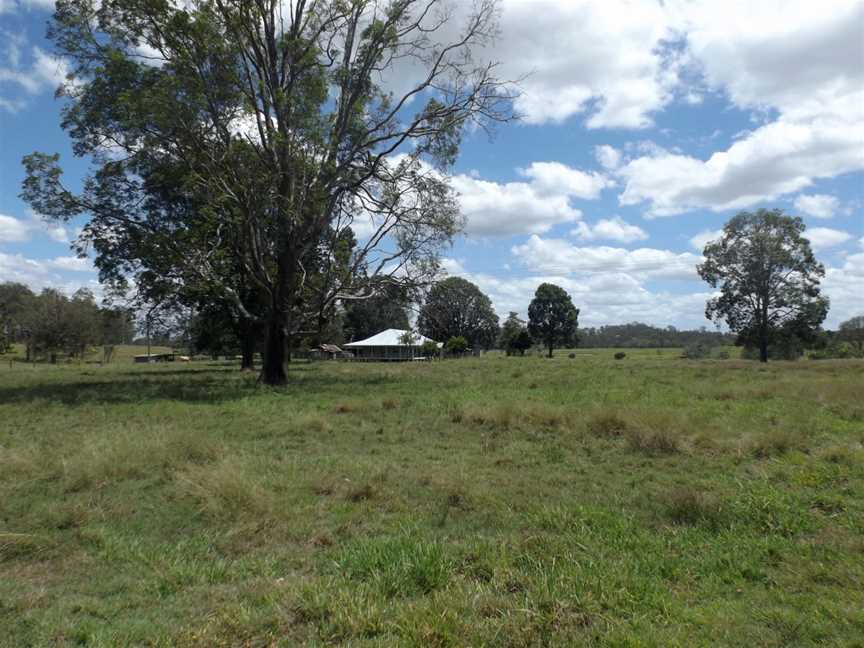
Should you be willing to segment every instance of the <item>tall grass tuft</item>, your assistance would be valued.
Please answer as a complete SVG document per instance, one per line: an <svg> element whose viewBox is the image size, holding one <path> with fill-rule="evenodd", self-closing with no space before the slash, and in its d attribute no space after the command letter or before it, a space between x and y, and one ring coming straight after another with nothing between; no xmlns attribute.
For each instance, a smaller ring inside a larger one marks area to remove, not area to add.
<svg viewBox="0 0 864 648"><path fill-rule="evenodd" d="M587 423L587 429L593 436L604 438L618 437L623 435L630 427L627 421L616 413L603 411L594 415Z"/></svg>
<svg viewBox="0 0 864 648"><path fill-rule="evenodd" d="M197 501L201 510L211 516L235 518L243 514L262 514L274 510L274 495L262 486L258 473L250 463L235 456L230 456L207 466L189 465L175 474L175 485L179 494Z"/></svg>
<svg viewBox="0 0 864 648"><path fill-rule="evenodd" d="M350 544L337 553L330 564L325 570L364 583L389 598L429 593L444 586L456 568L455 561L449 556L440 542L426 538L419 533L404 530L395 536L363 539Z"/></svg>

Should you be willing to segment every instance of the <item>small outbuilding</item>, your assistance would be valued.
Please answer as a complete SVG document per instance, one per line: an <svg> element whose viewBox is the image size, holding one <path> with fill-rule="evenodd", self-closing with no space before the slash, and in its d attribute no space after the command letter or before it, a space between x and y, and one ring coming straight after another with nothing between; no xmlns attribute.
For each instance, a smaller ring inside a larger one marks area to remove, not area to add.
<svg viewBox="0 0 864 648"><path fill-rule="evenodd" d="M387 329L367 339L349 343L342 346L347 350L353 352L355 359L370 361L405 361L426 359L422 346L432 341L440 350L441 344L419 334L399 329Z"/></svg>

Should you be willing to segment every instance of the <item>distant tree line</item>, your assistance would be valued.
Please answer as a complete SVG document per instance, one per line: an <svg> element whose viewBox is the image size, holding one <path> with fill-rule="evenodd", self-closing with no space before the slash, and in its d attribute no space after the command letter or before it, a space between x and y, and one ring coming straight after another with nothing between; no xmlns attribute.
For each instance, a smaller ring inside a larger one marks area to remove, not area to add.
<svg viewBox="0 0 864 648"><path fill-rule="evenodd" d="M717 346L735 344L736 335L708 330L704 327L694 330L680 330L673 326L662 328L639 322L632 322L626 324L591 327L580 329L580 345L587 348L650 348L687 347L699 343Z"/></svg>
<svg viewBox="0 0 864 648"><path fill-rule="evenodd" d="M92 292L84 288L79 289L70 297L57 290L47 288L36 294L24 284L7 282L0 284L0 353L7 353L15 343L24 346L26 359L30 361L40 359L55 363L60 355L72 358L81 358L94 347L101 346L104 354L110 358L111 349L114 345L131 343L135 332L133 314L127 310L98 306Z"/></svg>

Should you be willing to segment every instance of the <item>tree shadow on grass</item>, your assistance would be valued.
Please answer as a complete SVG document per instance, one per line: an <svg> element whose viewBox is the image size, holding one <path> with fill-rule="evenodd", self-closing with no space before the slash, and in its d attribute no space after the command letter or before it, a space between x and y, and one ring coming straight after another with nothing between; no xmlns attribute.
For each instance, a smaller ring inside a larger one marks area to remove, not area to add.
<svg viewBox="0 0 864 648"><path fill-rule="evenodd" d="M66 382L50 381L22 386L0 387L0 404L22 404L38 401L59 403L68 406L99 404L117 404L144 405L162 401L211 404L236 400L250 396L281 394L297 397L319 396L331 389L335 398L344 396L348 386L350 392L364 393L364 388L399 383L398 377L378 374L338 375L313 371L310 366L297 366L291 365L288 382L284 387L268 387L257 382L257 372L242 373L235 367L186 370L180 369L146 369L105 373L102 380L93 380L88 378L99 376L98 372L76 374L75 378L85 375L87 380L73 379Z"/></svg>
<svg viewBox="0 0 864 648"><path fill-rule="evenodd" d="M144 404L165 400L197 403L215 403L242 398L257 390L254 382L229 381L212 378L201 378L189 381L148 379L141 378L104 381L80 381L65 383L44 383L20 387L0 388L0 403L26 403L34 401L54 402L69 406L93 404Z"/></svg>

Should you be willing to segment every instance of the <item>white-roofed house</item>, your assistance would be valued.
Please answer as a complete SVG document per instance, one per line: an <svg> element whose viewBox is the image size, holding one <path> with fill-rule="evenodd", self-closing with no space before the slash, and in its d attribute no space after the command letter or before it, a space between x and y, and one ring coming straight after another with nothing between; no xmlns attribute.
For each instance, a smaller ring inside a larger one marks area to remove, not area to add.
<svg viewBox="0 0 864 648"><path fill-rule="evenodd" d="M351 351L356 359L361 360L390 361L401 361L419 359L424 357L423 345L428 342L433 342L439 349L442 345L415 332L398 329L388 329L369 338L343 345L344 349Z"/></svg>

